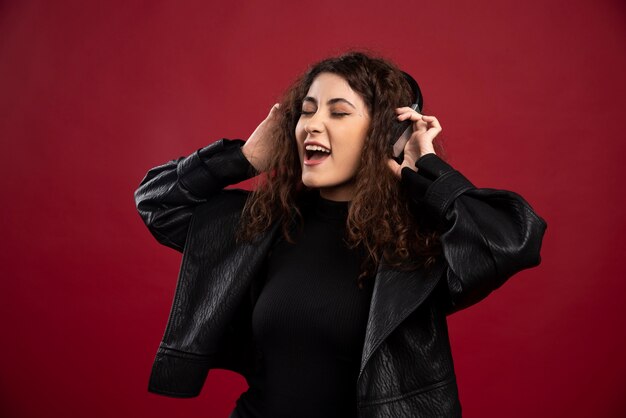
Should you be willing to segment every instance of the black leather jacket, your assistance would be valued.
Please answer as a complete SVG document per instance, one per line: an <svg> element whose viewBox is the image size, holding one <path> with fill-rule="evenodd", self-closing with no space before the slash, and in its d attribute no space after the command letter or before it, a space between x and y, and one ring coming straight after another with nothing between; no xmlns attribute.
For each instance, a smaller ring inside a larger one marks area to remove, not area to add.
<svg viewBox="0 0 626 418"><path fill-rule="evenodd" d="M405 167L402 176L414 199L441 226L443 257L429 270L398 271L381 264L376 275L357 385L357 405L360 418L401 417L460 417L461 412L445 316L482 300L517 272L539 264L541 243L547 224L521 196L511 191L478 188L435 154L427 154L417 161L418 173ZM189 397L198 396L210 368L230 369L245 376L253 371L259 355L252 342L251 312L260 290L258 282L268 250L280 230L277 224L253 243L239 244L233 238L248 191L223 188L255 175L254 171L241 152L243 141L222 139L193 153L149 170L135 194L137 208L148 229L160 243L183 253L176 291L165 333L155 358L148 391L168 396Z"/></svg>

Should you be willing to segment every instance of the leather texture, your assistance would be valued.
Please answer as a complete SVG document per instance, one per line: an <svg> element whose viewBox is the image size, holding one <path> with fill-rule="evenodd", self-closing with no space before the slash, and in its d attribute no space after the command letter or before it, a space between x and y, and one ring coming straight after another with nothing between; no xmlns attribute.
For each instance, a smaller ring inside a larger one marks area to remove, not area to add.
<svg viewBox="0 0 626 418"><path fill-rule="evenodd" d="M480 302L517 272L541 264L540 249L547 224L519 194L504 190L477 188L459 172L434 154L426 154L416 161L417 171L402 169L402 180L410 192L420 213L440 228L443 254L433 268L399 272L381 263L376 274L357 385L357 404L360 418L399 417L461 417L461 409L449 340L446 316ZM280 229L277 223L253 243L240 243L235 240L235 232L248 191L224 188L257 174L241 152L242 140L221 139L213 144L149 170L134 195L139 215L158 242L183 253L174 299L166 329L154 361L148 391L177 398L199 395L210 368L224 368L247 376L254 370L259 356L252 341L251 312L260 290L266 256Z"/></svg>

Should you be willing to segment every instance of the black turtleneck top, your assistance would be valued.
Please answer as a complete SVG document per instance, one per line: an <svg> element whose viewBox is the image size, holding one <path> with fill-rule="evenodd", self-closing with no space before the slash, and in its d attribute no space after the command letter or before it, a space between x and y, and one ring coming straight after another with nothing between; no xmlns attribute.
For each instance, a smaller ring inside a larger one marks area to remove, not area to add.
<svg viewBox="0 0 626 418"><path fill-rule="evenodd" d="M348 248L344 240L349 202L336 202L317 197L312 204L303 209L303 227L295 235L295 245L279 238L269 256L266 282L255 305L252 316L252 328L256 346L261 353L261 363L255 375L248 378L249 388L237 401L236 415L241 418L310 418L357 417L356 388L373 284L371 280L366 280L364 289L358 289L357 282L362 260L362 252Z"/></svg>

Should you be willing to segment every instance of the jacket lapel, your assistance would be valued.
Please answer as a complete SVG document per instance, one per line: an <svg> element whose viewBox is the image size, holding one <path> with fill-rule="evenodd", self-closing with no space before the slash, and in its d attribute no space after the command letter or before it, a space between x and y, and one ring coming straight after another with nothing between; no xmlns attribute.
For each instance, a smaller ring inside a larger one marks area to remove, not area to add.
<svg viewBox="0 0 626 418"><path fill-rule="evenodd" d="M412 271L401 271L392 269L380 264L375 279L366 331L359 375L360 377L368 361L375 351L389 334L422 303L435 287L443 272L444 263L438 262L429 269L420 269Z"/></svg>

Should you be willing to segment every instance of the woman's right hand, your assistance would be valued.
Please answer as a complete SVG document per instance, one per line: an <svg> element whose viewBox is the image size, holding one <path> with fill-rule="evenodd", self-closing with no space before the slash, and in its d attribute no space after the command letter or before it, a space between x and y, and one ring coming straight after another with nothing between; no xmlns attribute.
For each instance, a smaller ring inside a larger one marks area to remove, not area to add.
<svg viewBox="0 0 626 418"><path fill-rule="evenodd" d="M271 109L268 115L257 127L247 140L242 148L243 153L250 163L259 173L267 170L269 163L272 142L270 137L276 134L279 104L275 103Z"/></svg>

